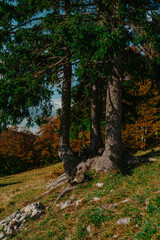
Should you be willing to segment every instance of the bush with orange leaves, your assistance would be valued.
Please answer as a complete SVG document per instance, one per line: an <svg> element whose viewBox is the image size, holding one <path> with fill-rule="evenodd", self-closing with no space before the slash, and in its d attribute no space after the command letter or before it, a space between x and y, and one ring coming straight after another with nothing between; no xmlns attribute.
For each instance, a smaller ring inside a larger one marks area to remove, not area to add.
<svg viewBox="0 0 160 240"><path fill-rule="evenodd" d="M11 174L20 172L32 168L37 164L34 160L34 151L33 147L34 143L36 137L29 131L25 128L24 128L20 131L18 131L18 127L9 127L8 130L3 132L0 137L0 174Z"/></svg>
<svg viewBox="0 0 160 240"><path fill-rule="evenodd" d="M133 152L135 152L139 150L143 150L150 149L150 148L158 146L160 139L160 113L159 109L160 97L157 90L152 89L151 90L152 86L151 80L147 80L144 82L138 83L139 88L138 89L138 93L137 91L136 94L140 96L144 96L144 100L138 104L137 109L138 117L137 121L132 124L125 124L122 133L123 146L125 150ZM150 97L146 96L150 92ZM133 94L135 94L135 93L134 91Z"/></svg>
<svg viewBox="0 0 160 240"><path fill-rule="evenodd" d="M58 161L58 154L59 140L59 136L60 120L58 114L54 119L53 116L47 119L47 123L40 126L39 130L36 137L36 141L34 143L35 150L37 151L37 158L41 165L53 163Z"/></svg>

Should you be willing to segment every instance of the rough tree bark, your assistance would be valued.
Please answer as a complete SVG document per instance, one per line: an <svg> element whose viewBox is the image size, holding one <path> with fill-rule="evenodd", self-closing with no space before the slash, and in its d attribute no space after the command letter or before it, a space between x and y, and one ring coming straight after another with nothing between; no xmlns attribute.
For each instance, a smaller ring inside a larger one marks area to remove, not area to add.
<svg viewBox="0 0 160 240"><path fill-rule="evenodd" d="M122 114L121 105L122 89L122 85L120 81L119 82L119 77L113 76L112 77L108 79L107 95L106 104L106 128L105 145L105 149L103 154L100 160L101 168L103 171L107 171L122 167L123 165L122 156L122 152L121 131L121 120Z"/></svg>
<svg viewBox="0 0 160 240"><path fill-rule="evenodd" d="M70 59L70 50L68 50L66 45L66 51L67 57L64 66L63 79L62 88L61 115L60 133L59 146L59 156L63 163L64 169L66 173L68 180L72 178L74 176L75 172L75 168L77 164L77 159L72 150L71 149L69 142L69 137L70 119L70 115L71 95L71 87L72 69L72 65ZM65 8L66 16L70 11L70 0L65 0Z"/></svg>
<svg viewBox="0 0 160 240"><path fill-rule="evenodd" d="M102 154L102 153L104 149L104 144L102 138L100 124L100 118L101 114L100 107L100 99L99 94L101 94L100 84L97 78L97 80L94 81L92 87L91 104L91 120L90 137L90 145L89 147L91 154L95 155L98 154Z"/></svg>
<svg viewBox="0 0 160 240"><path fill-rule="evenodd" d="M72 150L71 149L69 142L69 138L70 118L70 114L71 94L71 86L72 68L69 56L68 57L64 66L64 73L62 87L62 97L61 118L60 131L59 150L59 156L63 163L64 167L66 173L68 178L72 177L74 174L74 168L76 165L76 158Z"/></svg>
<svg viewBox="0 0 160 240"><path fill-rule="evenodd" d="M120 77L116 68L114 68L114 74L108 80L107 94L106 103L106 128L105 145L105 149L102 156L97 156L93 158L89 159L85 162L80 163L77 167L77 173L74 180L72 181L77 183L82 182L85 178L85 171L91 169L93 169L97 171L97 172L102 171L104 172L122 168L123 166L122 155L121 132L121 117L122 113L121 108L122 86L120 79Z"/></svg>

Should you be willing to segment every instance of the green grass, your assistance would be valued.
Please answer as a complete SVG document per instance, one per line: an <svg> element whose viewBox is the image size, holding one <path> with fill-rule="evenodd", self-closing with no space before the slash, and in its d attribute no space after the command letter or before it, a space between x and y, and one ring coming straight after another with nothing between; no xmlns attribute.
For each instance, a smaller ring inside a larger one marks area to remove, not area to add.
<svg viewBox="0 0 160 240"><path fill-rule="evenodd" d="M31 218L26 224L25 227L17 236L13 236L12 239L21 239L25 240L29 239L42 240L48 240L52 239L59 240L69 239L73 240L86 239L94 240L95 239L117 239L113 237L116 235L119 240L131 239L160 240L160 162L158 157L158 162L146 163L133 169L128 174L124 174L117 172L102 174L89 173L93 178L91 181L80 184L77 187L73 192L66 195L57 202L58 203L63 202L70 199L73 205L63 210L53 206L55 200L62 188L57 189L45 197L40 200L45 204L50 207L45 215L36 220ZM121 226L117 224L118 219L122 218L130 216L131 220L128 225ZM111 208L107 207L110 204L119 202L127 198L131 198L130 202L120 204ZM15 207L18 197L11 200L13 203L10 202L11 208ZM105 185L101 188L97 188L95 184L102 181ZM96 202L90 200L94 197L98 197L101 199ZM83 201L76 207L75 202L80 199ZM69 198L74 195L74 200ZM6 210L6 217L8 212Z"/></svg>

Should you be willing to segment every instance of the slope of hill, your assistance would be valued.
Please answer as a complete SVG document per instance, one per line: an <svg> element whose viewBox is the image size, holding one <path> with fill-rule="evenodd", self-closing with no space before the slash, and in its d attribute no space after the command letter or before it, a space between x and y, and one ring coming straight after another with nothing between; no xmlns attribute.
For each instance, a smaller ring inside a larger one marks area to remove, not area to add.
<svg viewBox="0 0 160 240"><path fill-rule="evenodd" d="M97 174L91 171L87 173L92 179L76 186L73 191L58 199L55 205L56 199L66 186L62 186L54 190L39 200L47 207L46 214L37 219L28 219L22 231L16 235L11 237L13 239L24 239L47 240L54 239L58 240L97 239L147 239L160 239L160 217L159 213L160 205L160 161L159 152L156 152L157 161L131 167L126 173L114 172L103 174ZM49 180L55 178L64 171L61 164L60 164L7 177L0 178L0 194L1 198L0 207L0 219L2 219L15 211L32 202L34 197L45 191L45 186Z"/></svg>

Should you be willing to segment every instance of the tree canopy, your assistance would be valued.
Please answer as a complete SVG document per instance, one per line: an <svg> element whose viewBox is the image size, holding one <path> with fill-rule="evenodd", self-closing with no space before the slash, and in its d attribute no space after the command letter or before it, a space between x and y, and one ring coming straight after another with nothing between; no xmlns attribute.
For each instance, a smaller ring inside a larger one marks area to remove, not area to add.
<svg viewBox="0 0 160 240"><path fill-rule="evenodd" d="M114 164L119 165L121 156L121 92L125 93L126 99L129 91L132 85L141 80L151 79L153 85L159 86L159 69L160 63L159 56L160 40L159 42L160 30L159 22L160 10L160 4L158 0L138 0L134 1L128 0L123 1L119 0L110 1L96 0L60 0L52 1L48 0L42 1L23 0L10 1L2 0L0 3L0 37L1 41L0 48L0 120L1 128L5 128L9 124L16 124L27 118L29 125L34 120L39 124L45 115L45 117L50 115L52 106L50 101L53 93L53 85L63 79L62 94L62 106L60 138L62 144L61 136L66 134L66 141L64 145L69 144L69 140L70 114L70 82L74 73L77 77L77 81L80 86L85 85L85 90L89 97L89 101L91 104L91 122L96 124L96 118L93 106L99 104L100 99L90 99L93 97L93 89L96 81L101 81L103 85L101 89L107 89L106 118L106 141L105 150L115 146L115 152L110 151L109 156L105 155L105 159L115 159ZM64 156L66 156L66 151L63 145L62 151ZM109 143L112 136L115 142ZM76 95L82 99L84 95ZM87 91L87 86L92 86ZM73 101L73 109L76 108ZM93 125L94 131L97 126ZM73 65L75 69L75 74L73 71ZM32 110L33 106L36 110ZM119 148L119 152L115 153Z"/></svg>

